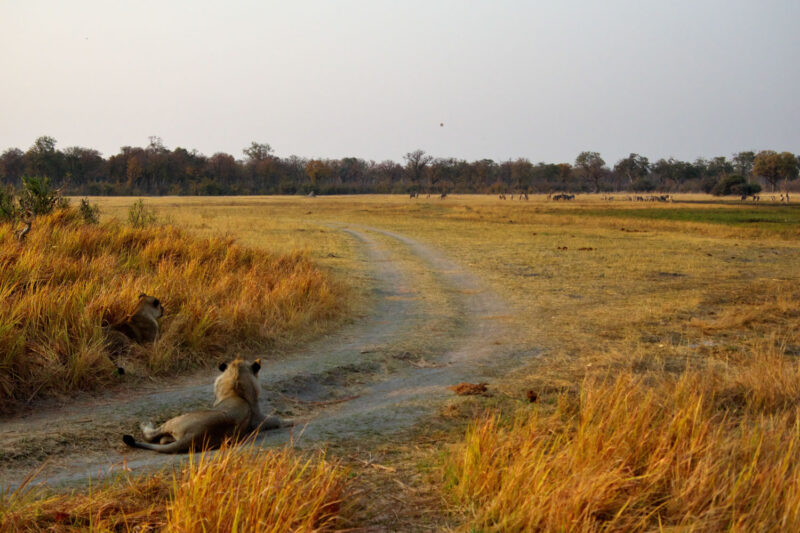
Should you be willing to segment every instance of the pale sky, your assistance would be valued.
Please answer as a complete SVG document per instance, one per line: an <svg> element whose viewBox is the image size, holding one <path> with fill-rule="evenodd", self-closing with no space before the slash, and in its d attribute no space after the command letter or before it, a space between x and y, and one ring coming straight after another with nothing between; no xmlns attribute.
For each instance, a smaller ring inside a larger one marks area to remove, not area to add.
<svg viewBox="0 0 800 533"><path fill-rule="evenodd" d="M146 146L150 135L160 136L168 149L179 146L209 155L221 150L239 158L251 141L270 143L278 156L337 158L350 156L402 162L403 154L419 148L439 157L510 159L524 156L534 162L572 162L581 150L599 151L609 165L633 151L654 159L672 156L689 161L751 149L800 150L800 0L724 0L484 1L333 0L321 1L62 1L0 0L0 152L12 146L26 150L41 134L56 137L60 149L75 145L99 149L107 158L125 145Z"/></svg>

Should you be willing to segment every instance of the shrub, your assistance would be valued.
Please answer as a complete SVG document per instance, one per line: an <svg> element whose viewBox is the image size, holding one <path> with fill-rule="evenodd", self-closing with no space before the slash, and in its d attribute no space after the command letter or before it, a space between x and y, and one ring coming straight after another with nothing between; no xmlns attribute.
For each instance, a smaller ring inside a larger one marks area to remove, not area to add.
<svg viewBox="0 0 800 533"><path fill-rule="evenodd" d="M12 190L4 191L0 188L0 222L7 222L13 220L17 213L17 209L14 205L14 195Z"/></svg>
<svg viewBox="0 0 800 533"><path fill-rule="evenodd" d="M731 175L721 178L710 191L714 196L735 195L743 195L747 196L759 193L762 187L758 184L750 183L741 175Z"/></svg>
<svg viewBox="0 0 800 533"><path fill-rule="evenodd" d="M88 224L95 224L99 223L99 214L100 210L98 205L92 205L86 197L80 201L79 212L84 222Z"/></svg>
<svg viewBox="0 0 800 533"><path fill-rule="evenodd" d="M22 176L23 188L19 198L19 206L22 211L31 211L37 216L51 213L56 207L63 208L68 206L69 201L61 196L60 191L52 189L49 177L26 177Z"/></svg>
<svg viewBox="0 0 800 533"><path fill-rule="evenodd" d="M130 206L128 213L128 221L133 228L141 229L156 224L158 219L153 209L145 205L142 199L139 199Z"/></svg>

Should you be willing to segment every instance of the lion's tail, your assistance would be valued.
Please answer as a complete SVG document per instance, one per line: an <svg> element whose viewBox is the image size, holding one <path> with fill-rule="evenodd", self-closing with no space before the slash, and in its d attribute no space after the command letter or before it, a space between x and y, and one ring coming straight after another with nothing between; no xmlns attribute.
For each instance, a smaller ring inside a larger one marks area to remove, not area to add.
<svg viewBox="0 0 800 533"><path fill-rule="evenodd" d="M162 453L180 453L187 452L191 445L191 439L188 438L177 440L167 444L155 444L138 441L131 435L125 434L123 437L123 442L130 447L146 449L156 451Z"/></svg>

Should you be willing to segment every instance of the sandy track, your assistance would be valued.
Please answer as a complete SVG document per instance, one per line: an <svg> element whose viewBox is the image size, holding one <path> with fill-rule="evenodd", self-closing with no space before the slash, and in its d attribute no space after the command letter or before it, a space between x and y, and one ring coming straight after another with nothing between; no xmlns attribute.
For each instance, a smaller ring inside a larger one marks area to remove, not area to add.
<svg viewBox="0 0 800 533"><path fill-rule="evenodd" d="M460 381L491 380L516 365L518 355L505 349L499 339L512 334L502 318L509 313L504 303L474 276L431 248L402 235L374 228L336 225L359 242L372 279L373 305L370 315L285 357L263 361L261 373L263 410L296 419L296 427L262 433L258 441L268 447L292 440L296 446L313 446L320 442L349 439L370 434L386 434L407 428L434 412L453 394L445 387ZM132 391L118 391L33 415L0 420L0 486L15 486L33 469L44 465L36 480L56 484L79 482L120 472L123 467L135 470L153 468L185 460L186 455L168 456L124 447L120 438L122 433L138 432L138 420L160 421L190 409L208 406L213 398L212 385L214 374L204 372L167 384L151 384ZM417 277L420 268L432 275L447 304L428 302ZM418 269L404 268L412 260Z"/></svg>

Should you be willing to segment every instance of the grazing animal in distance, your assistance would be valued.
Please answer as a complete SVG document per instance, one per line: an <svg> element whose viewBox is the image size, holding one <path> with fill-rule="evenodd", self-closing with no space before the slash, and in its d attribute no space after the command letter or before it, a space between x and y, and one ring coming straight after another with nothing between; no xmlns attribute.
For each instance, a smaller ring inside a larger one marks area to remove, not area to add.
<svg viewBox="0 0 800 533"><path fill-rule="evenodd" d="M260 359L251 362L237 358L233 362L220 364L219 368L222 373L216 379L214 385L215 401L212 408L190 412L173 418L156 428L149 423L140 424L145 442L138 441L130 434L123 435L123 442L129 446L156 451L162 453L182 453L195 450L219 447L225 440L240 438L250 432L278 428L286 424L274 416L265 417L261 412L258 401L260 387L257 375L261 367Z"/></svg>
<svg viewBox="0 0 800 533"><path fill-rule="evenodd" d="M121 321L105 328L107 344L110 352L110 358L117 368L118 374L125 374L124 369L116 364L116 358L127 351L131 342L139 344L152 342L159 336L159 326L158 319L163 316L164 308L162 304L157 298L141 293L136 307L133 313Z"/></svg>

